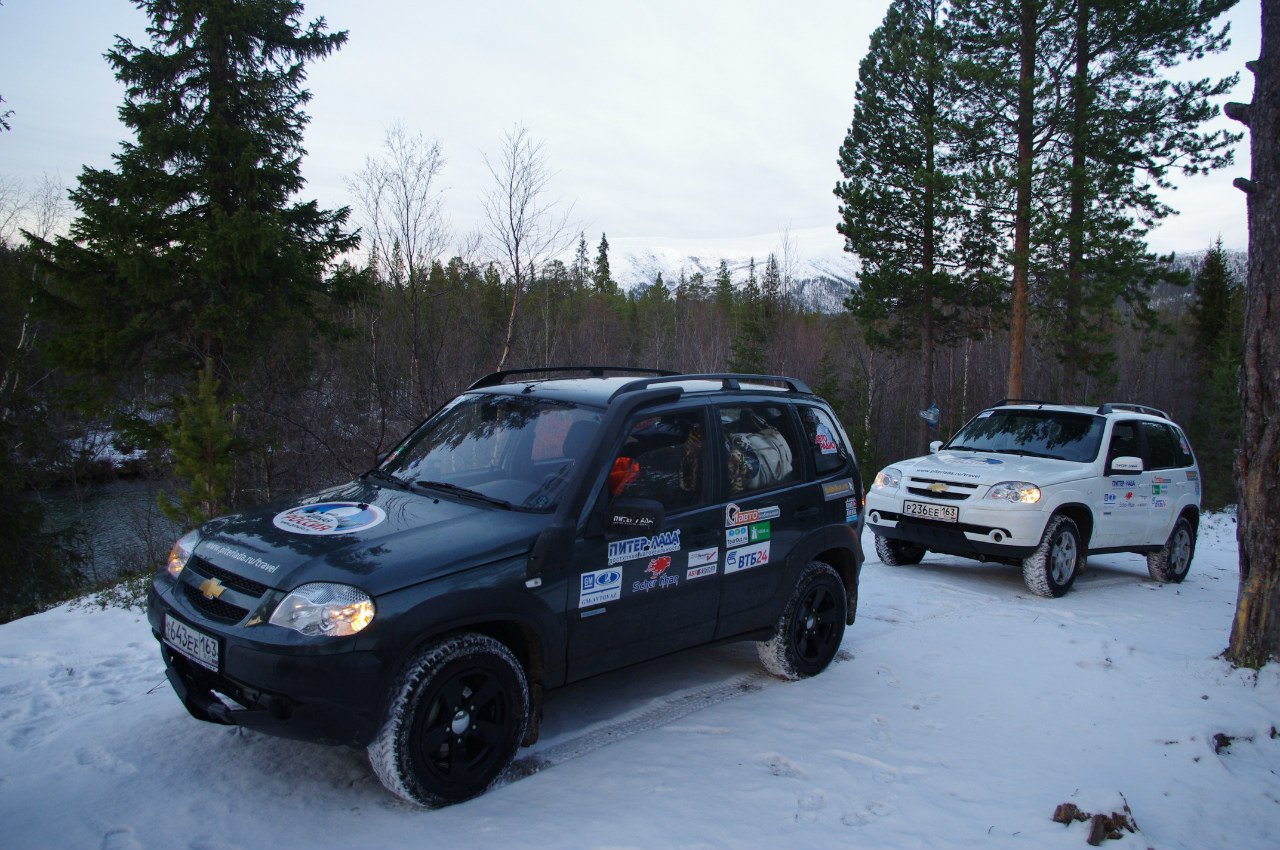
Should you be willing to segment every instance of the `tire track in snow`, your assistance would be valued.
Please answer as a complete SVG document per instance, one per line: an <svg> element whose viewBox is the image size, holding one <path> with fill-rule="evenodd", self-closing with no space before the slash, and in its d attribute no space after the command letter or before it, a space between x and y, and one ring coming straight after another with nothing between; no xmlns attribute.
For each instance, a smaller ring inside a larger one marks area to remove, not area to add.
<svg viewBox="0 0 1280 850"><path fill-rule="evenodd" d="M539 749L535 748L526 755L517 758L498 779L494 787L506 785L566 762L582 757L611 744L667 725L691 714L742 696L787 683L761 670L733 677L717 684L651 700L643 707L626 713L614 719L590 727L564 741ZM832 666L853 659L853 654L841 649L832 662Z"/></svg>

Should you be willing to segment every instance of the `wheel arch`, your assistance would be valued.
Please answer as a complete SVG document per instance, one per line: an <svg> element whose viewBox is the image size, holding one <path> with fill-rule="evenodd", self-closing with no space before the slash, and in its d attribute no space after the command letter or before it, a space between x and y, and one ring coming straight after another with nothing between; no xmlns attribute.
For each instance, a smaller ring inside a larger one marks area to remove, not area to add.
<svg viewBox="0 0 1280 850"><path fill-rule="evenodd" d="M843 546L824 550L814 555L812 560L824 563L835 569L845 587L847 599L846 625L851 625L855 622L858 595L859 563L853 552Z"/></svg>
<svg viewBox="0 0 1280 850"><path fill-rule="evenodd" d="M1094 518L1091 509L1082 503L1065 503L1056 508L1048 520L1052 521L1053 516L1064 516L1073 521L1077 527L1081 536L1084 549L1088 550L1094 528Z"/></svg>

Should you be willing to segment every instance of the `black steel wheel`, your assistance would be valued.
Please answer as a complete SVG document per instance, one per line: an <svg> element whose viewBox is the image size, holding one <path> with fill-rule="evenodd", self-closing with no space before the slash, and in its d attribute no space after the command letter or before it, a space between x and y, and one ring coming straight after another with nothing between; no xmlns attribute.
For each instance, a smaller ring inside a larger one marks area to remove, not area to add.
<svg viewBox="0 0 1280 850"><path fill-rule="evenodd" d="M488 788L512 759L523 736L529 713L528 686L522 666L505 645L485 635L469 634L451 637L427 647L405 670L393 694L386 724L369 748L370 762L388 789L410 801L429 806L445 805L474 797Z"/></svg>
<svg viewBox="0 0 1280 850"><path fill-rule="evenodd" d="M825 669L834 657L843 639L848 609L848 595L839 574L829 565L821 562L811 562L804 570L776 626L771 639L757 643L758 652L764 666L773 674L786 679L798 679L815 675Z"/></svg>

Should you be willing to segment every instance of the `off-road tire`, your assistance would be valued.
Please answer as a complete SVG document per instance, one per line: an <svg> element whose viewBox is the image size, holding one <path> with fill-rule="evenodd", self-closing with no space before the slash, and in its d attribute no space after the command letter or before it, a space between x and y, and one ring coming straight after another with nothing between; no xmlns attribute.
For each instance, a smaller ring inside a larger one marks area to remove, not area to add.
<svg viewBox="0 0 1280 850"><path fill-rule="evenodd" d="M907 566L919 564L928 550L922 545L889 538L876 534L874 538L877 556L885 564L891 566Z"/></svg>
<svg viewBox="0 0 1280 850"><path fill-rule="evenodd" d="M838 573L829 564L814 561L804 568L769 640L757 642L758 653L764 668L774 675L787 680L795 680L816 675L828 666L838 650L844 635L848 604L847 591Z"/></svg>
<svg viewBox="0 0 1280 850"><path fill-rule="evenodd" d="M1194 553L1196 538L1195 530L1187 517L1180 517L1176 523L1167 542L1161 549L1146 555L1150 578L1163 583L1181 583L1188 573Z"/></svg>
<svg viewBox="0 0 1280 850"><path fill-rule="evenodd" d="M513 653L503 643L482 634L467 633L448 637L428 645L404 668L391 692L385 724L366 750L375 773L389 791L410 802L434 808L468 799L485 791L512 760L525 731L529 715L529 693L525 672Z"/></svg>
<svg viewBox="0 0 1280 850"><path fill-rule="evenodd" d="M1022 561L1024 582L1028 588L1037 595L1048 598L1060 597L1067 593L1085 563L1086 555L1081 535L1075 522L1066 516L1058 515L1050 519L1038 548Z"/></svg>

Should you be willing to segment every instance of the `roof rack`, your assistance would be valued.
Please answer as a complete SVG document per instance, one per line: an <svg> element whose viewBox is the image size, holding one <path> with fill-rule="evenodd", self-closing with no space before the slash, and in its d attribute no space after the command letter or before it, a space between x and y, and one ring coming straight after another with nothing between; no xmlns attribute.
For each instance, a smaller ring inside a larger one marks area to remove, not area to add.
<svg viewBox="0 0 1280 850"><path fill-rule="evenodd" d="M679 381L692 381L697 380L720 381L723 389L730 390L742 390L741 382L766 382L783 384L789 392L812 394L811 389L800 380L783 376L758 374L720 373L673 374L669 373L660 377L640 379L623 385L610 396L610 401L622 394L649 388L655 384Z"/></svg>
<svg viewBox="0 0 1280 850"><path fill-rule="evenodd" d="M1098 407L1097 414L1106 414L1114 411L1121 410L1136 412L1159 417L1170 421L1170 418L1166 412L1149 406L1131 403L1104 403Z"/></svg>
<svg viewBox="0 0 1280 850"><path fill-rule="evenodd" d="M555 366L504 370L496 371L476 380L467 390L473 390L503 384L508 377L517 375L575 372L588 372L590 377L604 377L605 372L623 372L655 375L660 376L673 376L679 374L670 370L666 370L623 366Z"/></svg>
<svg viewBox="0 0 1280 850"><path fill-rule="evenodd" d="M1038 405L1055 404L1055 402L1051 402L1035 399L1006 398L994 403L991 407L999 407L1013 405Z"/></svg>

